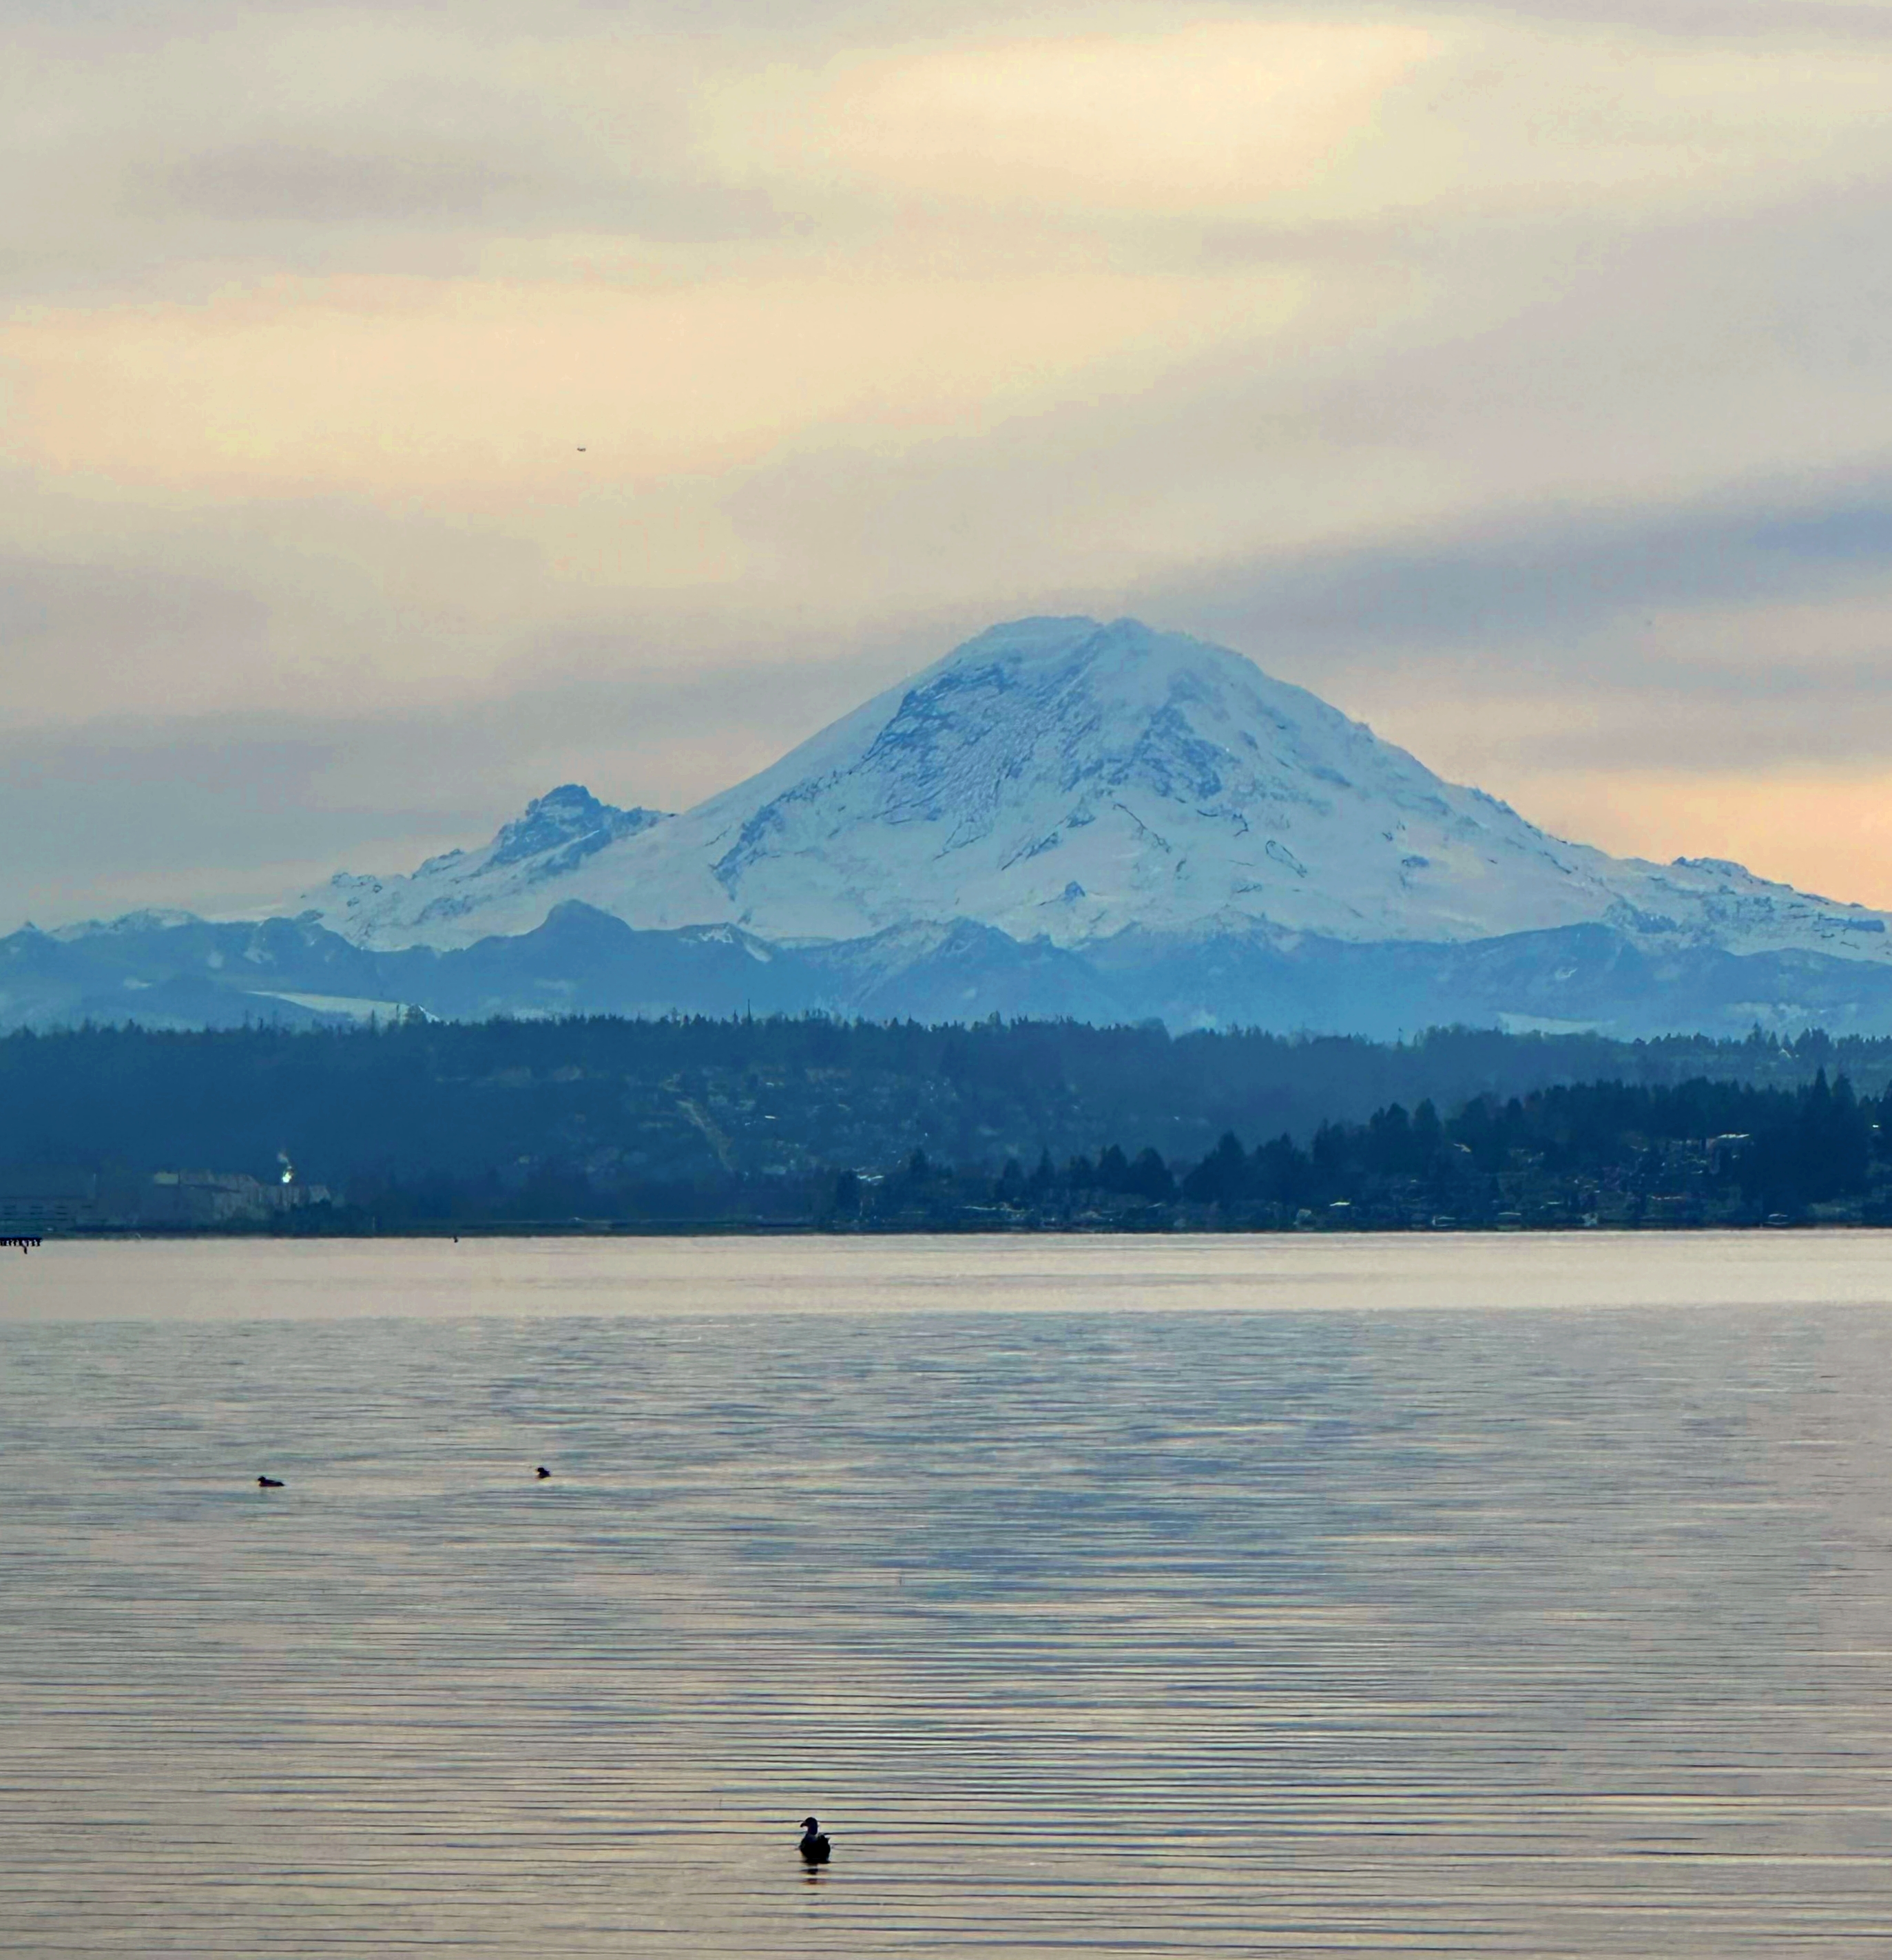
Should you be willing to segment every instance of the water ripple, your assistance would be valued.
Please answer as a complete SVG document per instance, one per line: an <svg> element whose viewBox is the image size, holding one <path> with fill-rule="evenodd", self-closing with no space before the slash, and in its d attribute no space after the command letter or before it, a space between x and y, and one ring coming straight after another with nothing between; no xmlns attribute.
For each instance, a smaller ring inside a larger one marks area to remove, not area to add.
<svg viewBox="0 0 1892 1960"><path fill-rule="evenodd" d="M1785 1306L1764 1300L1706 1240L1687 1285L1661 1254L1627 1278L1617 1250L1421 1244L1348 1267L1327 1249L1016 1247L690 1248L557 1247L549 1281L516 1246L481 1270L476 1311L448 1249L49 1248L0 1309L0 1939L22 1955L1881 1955L1892 1917L1892 1564L1886 1319L1859 1236L1830 1255L1802 1238ZM811 1879L793 1855L796 1819L813 1808L836 1838L836 1862Z"/></svg>

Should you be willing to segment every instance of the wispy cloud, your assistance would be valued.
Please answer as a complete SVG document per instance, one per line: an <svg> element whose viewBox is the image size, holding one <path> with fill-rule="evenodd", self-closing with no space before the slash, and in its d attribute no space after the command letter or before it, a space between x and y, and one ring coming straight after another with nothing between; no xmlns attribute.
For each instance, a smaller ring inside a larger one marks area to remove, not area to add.
<svg viewBox="0 0 1892 1960"><path fill-rule="evenodd" d="M1881 648L1892 626L1892 336L1879 241L1892 215L1892 5L1715 0L1298 8L1104 0L1018 14L978 0L588 3L344 5L8 2L1 23L0 225L0 660L15 731L0 753L0 803L93 813L9 831L0 912L96 911L100 892L184 899L266 886L293 864L429 848L561 775L612 771L600 792L688 800L1001 612L1131 610L1231 639L1449 768L1620 847L1720 848L1705 784L1783 813L1760 860L1817 882L1820 800L1892 776ZM1892 896L1892 865L1853 851L1834 866Z"/></svg>

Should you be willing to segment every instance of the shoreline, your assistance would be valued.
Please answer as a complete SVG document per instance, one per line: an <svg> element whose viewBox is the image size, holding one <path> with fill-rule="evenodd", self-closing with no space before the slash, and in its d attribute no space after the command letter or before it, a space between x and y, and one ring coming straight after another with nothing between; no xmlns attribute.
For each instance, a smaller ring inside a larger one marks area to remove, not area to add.
<svg viewBox="0 0 1892 1960"><path fill-rule="evenodd" d="M1489 1223L1469 1220L1441 1224L1359 1223L1269 1226L1220 1225L1195 1219L1142 1223L1122 1220L1056 1224L932 1220L904 1226L833 1225L801 1221L732 1221L707 1218L670 1221L542 1220L479 1222L435 1229L409 1222L387 1228L286 1230L253 1225L101 1225L47 1230L37 1235L0 1236L0 1249L37 1249L52 1243L201 1241L282 1243L313 1243L545 1239L741 1239L853 1241L947 1237L1023 1239L1115 1237L1247 1239L1524 1238L1882 1232L1892 1228L1880 1220L1806 1218L1757 1220L1652 1219L1642 1220Z"/></svg>

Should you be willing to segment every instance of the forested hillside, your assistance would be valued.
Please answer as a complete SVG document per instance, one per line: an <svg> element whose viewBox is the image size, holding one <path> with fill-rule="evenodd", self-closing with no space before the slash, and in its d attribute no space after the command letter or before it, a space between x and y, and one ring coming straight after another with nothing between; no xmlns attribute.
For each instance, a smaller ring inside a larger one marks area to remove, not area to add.
<svg viewBox="0 0 1892 1960"><path fill-rule="evenodd" d="M0 1166L132 1175L195 1167L326 1185L346 1211L385 1219L948 1220L995 1204L1050 1223L1155 1204L1209 1208L1260 1224L1342 1205L1387 1223L1538 1211L1624 1212L1628 1201L1695 1194L1693 1215L1760 1215L1868 1193L1878 1103L1892 1069L1892 1042L1676 1040L1641 1044L1446 1030L1406 1045L1028 1023L944 1028L798 1020L596 1020L396 1025L344 1032L252 1029L196 1034L98 1029L0 1040ZM1841 1109L1848 1142L1838 1171L1794 1128L1810 1097Z"/></svg>

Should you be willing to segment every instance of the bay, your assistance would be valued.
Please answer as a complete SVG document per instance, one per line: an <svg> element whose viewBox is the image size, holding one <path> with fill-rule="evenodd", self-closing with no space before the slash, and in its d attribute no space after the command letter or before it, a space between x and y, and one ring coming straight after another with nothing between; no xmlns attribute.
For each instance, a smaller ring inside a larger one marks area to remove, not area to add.
<svg viewBox="0 0 1892 1960"><path fill-rule="evenodd" d="M1854 1234L59 1244L0 1260L0 1948L26 1955L1176 1954L1878 1955L1892 1924L1892 1456L1887 1416L1892 1239ZM834 1863L811 1879L793 1849L810 1810L835 1837Z"/></svg>

